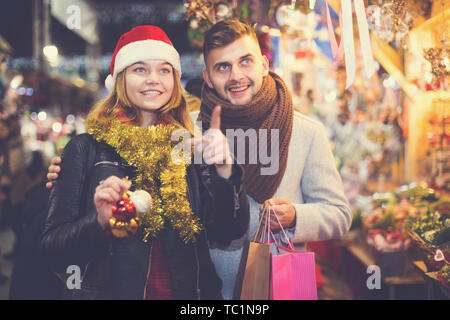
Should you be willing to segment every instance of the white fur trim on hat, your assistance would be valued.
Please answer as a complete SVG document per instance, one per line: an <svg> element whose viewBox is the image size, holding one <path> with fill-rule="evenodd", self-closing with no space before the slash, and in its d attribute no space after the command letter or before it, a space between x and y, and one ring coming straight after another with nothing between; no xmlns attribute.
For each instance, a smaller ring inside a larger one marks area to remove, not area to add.
<svg viewBox="0 0 450 320"><path fill-rule="evenodd" d="M110 75L109 74L105 80L105 87L106 87L108 91L112 91L115 82L112 76Z"/></svg>
<svg viewBox="0 0 450 320"><path fill-rule="evenodd" d="M178 73L179 77L181 77L181 70L180 57L177 51L173 46L162 41L148 39L146 40L136 41L128 44L120 49L116 56L114 64L114 71L113 76L109 75L108 76L105 81L105 85L108 90L111 91L113 87L118 74L129 66L137 62L149 59L158 59L168 61Z"/></svg>

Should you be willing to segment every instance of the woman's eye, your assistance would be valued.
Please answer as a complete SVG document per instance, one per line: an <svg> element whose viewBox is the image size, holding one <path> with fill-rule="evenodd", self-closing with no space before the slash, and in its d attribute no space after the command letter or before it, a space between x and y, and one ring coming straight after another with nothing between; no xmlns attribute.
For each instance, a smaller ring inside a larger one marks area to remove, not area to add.
<svg viewBox="0 0 450 320"><path fill-rule="evenodd" d="M163 74L170 74L171 70L167 69L168 68L164 68L159 71Z"/></svg>
<svg viewBox="0 0 450 320"><path fill-rule="evenodd" d="M141 67L138 67L133 70L136 72L145 72L145 68Z"/></svg>

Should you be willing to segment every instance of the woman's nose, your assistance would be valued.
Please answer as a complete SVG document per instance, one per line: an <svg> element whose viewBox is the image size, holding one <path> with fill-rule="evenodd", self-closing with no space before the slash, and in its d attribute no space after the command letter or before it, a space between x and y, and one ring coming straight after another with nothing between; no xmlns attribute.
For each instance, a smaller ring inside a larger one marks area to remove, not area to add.
<svg viewBox="0 0 450 320"><path fill-rule="evenodd" d="M159 77L157 73L158 72L152 71L148 74L148 75L146 79L146 82L149 83L158 83L159 81Z"/></svg>

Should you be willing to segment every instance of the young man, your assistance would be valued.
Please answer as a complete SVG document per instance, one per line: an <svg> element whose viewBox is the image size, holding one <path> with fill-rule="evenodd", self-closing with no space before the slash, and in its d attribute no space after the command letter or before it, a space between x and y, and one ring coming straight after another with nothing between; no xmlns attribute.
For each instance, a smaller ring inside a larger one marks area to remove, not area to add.
<svg viewBox="0 0 450 320"><path fill-rule="evenodd" d="M221 105L221 129L225 133L227 129L267 131L267 139L261 143L270 148L273 130L278 130L277 158L278 170L271 174L263 174L266 163L262 163L261 158L255 164L249 161L244 162L244 183L250 202L250 225L246 235L223 248L212 243L210 249L211 255L217 271L223 282L222 294L225 299L232 299L235 281L242 253L242 248L245 240L251 239L257 228L262 203L270 204L283 227L288 230L298 250L307 242L338 238L349 230L351 223L351 211L344 193L341 179L337 171L329 143L322 125L294 111L291 96L282 79L270 70L267 58L262 55L254 30L249 26L234 19L217 23L205 34L204 55L206 68L203 73L206 84L202 92L202 103L199 115L203 129L208 128L213 109L216 105ZM59 170L56 166L50 166L48 178L55 179ZM245 154L249 156L256 146L250 143L245 143ZM276 219L272 214L270 224L273 231L280 229Z"/></svg>
<svg viewBox="0 0 450 320"><path fill-rule="evenodd" d="M249 231L245 236L226 247L218 247L210 249L217 271L223 282L222 294L225 299L231 298L244 240L252 238L257 226L262 202L270 203L283 227L290 231L297 248L301 249L302 243L337 238L347 232L351 224L351 211L344 193L341 179L337 171L329 143L322 125L294 111L291 96L282 79L270 70L267 57L262 56L256 35L251 27L236 20L228 20L217 23L206 33L203 50L206 68L203 73L206 84L203 88L199 118L202 122L203 128L207 127L213 110L216 105L221 105L221 127L224 132L228 129L247 129L267 130L267 146L273 143L269 134L274 128L279 130L278 171L270 176L262 174L263 165L259 159L257 164L244 163L244 183L250 202L250 213L251 217ZM271 215L271 230L280 230L276 219ZM254 148L247 142L246 155L250 154Z"/></svg>

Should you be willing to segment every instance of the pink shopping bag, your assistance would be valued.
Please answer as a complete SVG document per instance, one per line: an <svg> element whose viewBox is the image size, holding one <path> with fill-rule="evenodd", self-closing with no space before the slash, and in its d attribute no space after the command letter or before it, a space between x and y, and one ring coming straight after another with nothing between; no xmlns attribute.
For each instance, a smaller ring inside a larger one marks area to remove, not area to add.
<svg viewBox="0 0 450 320"><path fill-rule="evenodd" d="M279 255L272 255L271 262L271 277L270 300L317 300L317 292L315 272L315 266L314 253L291 250L288 253Z"/></svg>
<svg viewBox="0 0 450 320"><path fill-rule="evenodd" d="M270 230L269 231L280 253L279 255L271 254L270 291L270 300L317 300L317 292L316 275L314 253L294 250L292 240L288 238L281 224L279 224L288 244L287 248L278 243Z"/></svg>

